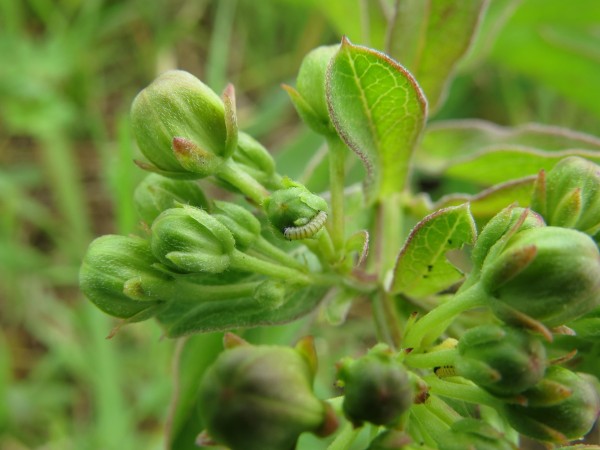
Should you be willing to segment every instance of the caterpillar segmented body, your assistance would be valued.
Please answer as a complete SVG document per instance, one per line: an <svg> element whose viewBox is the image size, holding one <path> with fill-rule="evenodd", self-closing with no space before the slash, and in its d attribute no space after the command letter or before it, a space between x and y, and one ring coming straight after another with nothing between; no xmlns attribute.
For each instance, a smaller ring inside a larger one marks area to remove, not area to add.
<svg viewBox="0 0 600 450"><path fill-rule="evenodd" d="M454 366L449 365L447 366L439 366L434 368L434 374L440 378L455 376L457 375L456 371L454 367Z"/></svg>
<svg viewBox="0 0 600 450"><path fill-rule="evenodd" d="M295 240L306 239L311 237L315 235L324 225L327 219L327 213L324 211L319 211L309 222L304 225L296 227L286 227L283 232L285 238L289 240Z"/></svg>

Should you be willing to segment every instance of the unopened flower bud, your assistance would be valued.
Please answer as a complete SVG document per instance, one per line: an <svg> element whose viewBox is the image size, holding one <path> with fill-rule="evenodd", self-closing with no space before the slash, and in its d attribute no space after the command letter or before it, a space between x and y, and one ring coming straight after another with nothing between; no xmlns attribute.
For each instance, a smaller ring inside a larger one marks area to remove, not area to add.
<svg viewBox="0 0 600 450"><path fill-rule="evenodd" d="M365 356L355 360L348 358L342 361L339 367L338 376L341 385L344 389L344 396L343 409L346 416L355 426L359 426L364 422L369 422L376 425L392 426L398 423L402 414L411 407L413 396L413 389L406 370L401 364L395 360L391 351L387 346L381 344L371 349Z"/></svg>
<svg viewBox="0 0 600 450"><path fill-rule="evenodd" d="M439 450L463 450L467 449L478 450L516 450L515 446L505 439L503 434L484 421L470 418L465 418L453 423L450 429L439 436Z"/></svg>
<svg viewBox="0 0 600 450"><path fill-rule="evenodd" d="M151 252L147 241L138 237L130 237L115 235L106 235L96 239L89 245L80 270L79 279L82 293L101 310L110 315L135 321L144 320L154 315L158 307L170 299L162 299L144 292L126 293L124 288L129 280L142 280L147 283L166 283L168 277L152 266L157 262Z"/></svg>
<svg viewBox="0 0 600 450"><path fill-rule="evenodd" d="M322 212L324 213L328 209L326 201L318 195L312 193L302 185L287 180L288 187L275 191L265 202L264 206L269 220L276 230L285 235L287 230L299 229L306 226ZM295 239L307 237L311 237L324 225L324 220L319 227L311 227L311 232L309 236L301 230L298 230L298 234L302 234L302 237L291 237L285 236L289 239Z"/></svg>
<svg viewBox="0 0 600 450"><path fill-rule="evenodd" d="M542 214L549 225L577 229L593 236L600 230L600 166L581 157L572 156L561 160L546 174L541 174L537 181L532 201L531 207Z"/></svg>
<svg viewBox="0 0 600 450"><path fill-rule="evenodd" d="M230 254L234 249L235 241L230 231L218 220L203 210L185 205L180 207L168 209L156 218L152 226L151 247L153 253L158 260L166 266L179 271L194 273L195 272L219 273L225 271L230 265Z"/></svg>
<svg viewBox="0 0 600 450"><path fill-rule="evenodd" d="M540 215L528 209L513 206L509 206L494 216L485 226L478 237L472 252L473 271L478 271L494 247L499 248L504 245L503 238L507 237L521 231L531 228L541 227L545 225L544 221Z"/></svg>
<svg viewBox="0 0 600 450"><path fill-rule="evenodd" d="M242 170L267 188L278 188L276 181L275 163L272 156L264 146L246 133L240 132L238 136L238 143L235 151L232 156L233 159Z"/></svg>
<svg viewBox="0 0 600 450"><path fill-rule="evenodd" d="M200 386L199 401L202 406L201 417L210 437L234 450L291 450L302 432L320 433L330 424L331 412L325 404L316 397L312 390L313 368L301 351L289 347L267 346L235 345L222 353L206 372Z"/></svg>
<svg viewBox="0 0 600 450"><path fill-rule="evenodd" d="M575 230L556 227L539 227L519 231L510 238L500 253L493 258L489 257L484 262L481 279L483 288L491 297L490 306L498 317L510 323L515 321L515 312L524 314L550 327L562 325L583 315L600 305L600 256L596 244L588 235Z"/></svg>
<svg viewBox="0 0 600 450"><path fill-rule="evenodd" d="M176 177L199 178L214 174L218 169L227 155L225 112L223 101L213 91L194 76L184 71L175 70L164 73L137 95L132 104L131 115L134 134L141 151L154 167L150 169L166 175Z"/></svg>
<svg viewBox="0 0 600 450"><path fill-rule="evenodd" d="M335 133L329 115L326 98L326 78L328 66L331 59L339 49L339 45L331 45L318 47L306 55L300 67L297 79L297 87L294 89L288 86L284 86L301 118L315 132L325 135Z"/></svg>
<svg viewBox="0 0 600 450"><path fill-rule="evenodd" d="M547 371L544 379L535 386L521 394L526 400L526 404L506 404L504 411L510 425L523 435L546 442L561 443L581 438L590 431L598 416L600 405L597 392L592 384L582 376L560 366L551 366Z"/></svg>
<svg viewBox="0 0 600 450"><path fill-rule="evenodd" d="M276 309L282 306L288 294L285 283L279 280L273 280L269 279L264 281L258 285L254 293L253 298L256 299L261 306L271 309Z"/></svg>
<svg viewBox="0 0 600 450"><path fill-rule="evenodd" d="M258 239L261 231L261 225L258 219L250 212L241 206L229 202L219 201L215 201L212 216L228 228L235 240L236 247L241 250L248 248Z"/></svg>
<svg viewBox="0 0 600 450"><path fill-rule="evenodd" d="M458 355L454 363L457 374L472 381L479 386L497 396L513 396L533 386L542 379L547 365L545 348L539 338L525 331L493 325L483 325L469 330L460 338L458 346Z"/></svg>
<svg viewBox="0 0 600 450"><path fill-rule="evenodd" d="M199 185L194 181L172 179L156 174L152 173L147 175L137 187L134 192L134 206L139 215L146 224L151 225L155 218L162 212L167 209L175 207L179 204L186 204L208 210L209 204L207 199Z"/></svg>

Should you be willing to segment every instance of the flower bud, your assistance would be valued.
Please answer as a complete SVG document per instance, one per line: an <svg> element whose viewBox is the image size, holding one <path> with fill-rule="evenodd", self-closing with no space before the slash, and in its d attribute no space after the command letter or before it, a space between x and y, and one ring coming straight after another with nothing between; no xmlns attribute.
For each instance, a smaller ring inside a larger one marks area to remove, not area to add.
<svg viewBox="0 0 600 450"><path fill-rule="evenodd" d="M545 225L541 216L531 210L513 206L509 206L494 216L485 226L478 237L472 252L473 271L480 270L485 260L490 254L491 250L501 249L504 244L503 238L508 238L518 232L531 228L540 227Z"/></svg>
<svg viewBox="0 0 600 450"><path fill-rule="evenodd" d="M227 133L223 101L213 91L194 76L184 71L175 70L164 73L137 95L132 104L131 115L134 134L141 152L152 164L151 170L175 177L199 178L214 174L222 163L227 151Z"/></svg>
<svg viewBox="0 0 600 450"><path fill-rule="evenodd" d="M472 381L484 389L497 396L513 396L533 386L542 379L546 368L546 355L545 348L539 338L527 332L516 329L491 325L483 325L467 331L459 340L458 349L459 353L455 361L455 367L457 374Z"/></svg>
<svg viewBox="0 0 600 450"><path fill-rule="evenodd" d="M250 212L241 206L228 202L218 201L214 201L213 216L226 227L234 237L237 249L243 250L251 246L259 237L261 230L261 225L257 218Z"/></svg>
<svg viewBox="0 0 600 450"><path fill-rule="evenodd" d="M79 275L80 287L84 295L101 310L110 315L135 321L145 320L153 315L163 303L163 299L144 293L139 293L127 295L125 288L127 281L134 279L142 279L147 283L166 283L168 277L153 267L156 261L151 252L147 241L139 237L112 235L105 235L94 240L89 246L81 266Z"/></svg>
<svg viewBox="0 0 600 450"><path fill-rule="evenodd" d="M503 434L484 421L470 418L465 418L453 423L450 429L442 433L439 439L439 450L463 450L467 449L474 450L516 450L515 446L505 439Z"/></svg>
<svg viewBox="0 0 600 450"><path fill-rule="evenodd" d="M594 241L587 235L575 230L556 227L540 227L520 231L510 238L500 254L486 258L482 270L481 282L484 290L491 296L490 305L495 314L504 321L513 322L519 314L524 314L550 327L562 325L583 315L600 305L600 255Z"/></svg>
<svg viewBox="0 0 600 450"><path fill-rule="evenodd" d="M348 358L343 360L340 364L338 374L340 385L344 387L344 396L343 409L346 416L355 426L359 426L365 421L377 425L393 426L398 423L402 414L411 407L413 396L413 389L406 370L400 363L395 360L391 351L385 345L381 344L374 347L364 356L356 360Z"/></svg>
<svg viewBox="0 0 600 450"><path fill-rule="evenodd" d="M328 66L331 59L339 48L339 45L331 45L318 47L306 55L300 67L297 79L297 88L294 89L288 86L284 86L300 116L307 125L317 133L325 135L335 133L329 115L326 97L326 79Z"/></svg>
<svg viewBox="0 0 600 450"><path fill-rule="evenodd" d="M279 188L274 184L275 178L275 163L272 156L265 147L249 135L240 131L238 138L238 144L236 149L232 156L233 160L237 163L241 170L242 170L267 188Z"/></svg>
<svg viewBox="0 0 600 450"><path fill-rule="evenodd" d="M291 450L302 432L318 433L328 426L331 412L314 394L312 389L313 371L310 363L301 351L287 347L269 346L235 345L222 353L206 372L199 389L202 421L211 437L234 450Z"/></svg>
<svg viewBox="0 0 600 450"><path fill-rule="evenodd" d="M561 160L545 176L542 172L537 181L531 205L533 209L540 212L544 217L549 225L577 229L593 236L600 230L600 166L581 157L573 156Z"/></svg>
<svg viewBox="0 0 600 450"><path fill-rule="evenodd" d="M301 227L306 225L318 215L322 211L327 211L327 204L325 200L319 196L312 193L302 185L286 180L287 187L276 191L265 201L264 206L267 216L272 225L281 233L285 233L286 229Z"/></svg>
<svg viewBox="0 0 600 450"><path fill-rule="evenodd" d="M521 394L526 398L526 404L506 404L504 410L506 418L512 427L523 435L546 442L561 443L581 438L590 431L596 420L600 409L600 404L597 393L592 384L583 377L560 366L552 366L547 370L545 378L535 386Z"/></svg>
<svg viewBox="0 0 600 450"><path fill-rule="evenodd" d="M283 305L288 294L285 283L279 280L273 280L269 279L264 281L257 286L254 293L253 298L256 299L261 306L271 309L277 309Z"/></svg>
<svg viewBox="0 0 600 450"><path fill-rule="evenodd" d="M176 207L179 204L186 204L204 209L208 209L209 205L208 201L203 192L196 182L192 181L171 179L153 173L146 176L136 188L134 194L134 205L138 214L144 222L150 225L159 214L167 209Z"/></svg>
<svg viewBox="0 0 600 450"><path fill-rule="evenodd" d="M234 249L235 241L230 231L218 220L203 210L185 205L180 207L168 209L159 215L152 224L151 248L154 255L160 262L177 271L219 273L225 271L230 265L230 254Z"/></svg>

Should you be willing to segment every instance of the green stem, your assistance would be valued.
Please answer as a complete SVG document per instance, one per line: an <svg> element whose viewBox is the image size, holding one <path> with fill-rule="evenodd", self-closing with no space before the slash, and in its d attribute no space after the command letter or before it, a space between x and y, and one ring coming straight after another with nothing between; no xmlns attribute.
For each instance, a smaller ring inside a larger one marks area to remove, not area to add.
<svg viewBox="0 0 600 450"><path fill-rule="evenodd" d="M229 158L221 167L217 175L217 177L227 182L237 188L244 195L260 206L266 198L270 195L269 191L260 183L249 175L240 169L236 163Z"/></svg>
<svg viewBox="0 0 600 450"><path fill-rule="evenodd" d="M404 348L418 348L426 335L429 340L433 340L441 335L457 315L467 310L484 305L488 297L480 283L477 283L461 293L456 295L451 299L441 304L432 310L415 323L406 333L404 343Z"/></svg>
<svg viewBox="0 0 600 450"><path fill-rule="evenodd" d="M434 414L447 424L451 425L458 420L462 419L462 416L458 413L449 405L444 401L436 395L430 396L425 404L430 410Z"/></svg>
<svg viewBox="0 0 600 450"><path fill-rule="evenodd" d="M371 301L373 313L373 318L375 325L378 341L387 343L392 349L396 349L396 343L393 337L392 331L388 321L388 316L386 312L386 308L381 294L372 297Z"/></svg>
<svg viewBox="0 0 600 450"><path fill-rule="evenodd" d="M354 428L351 423L346 423L340 432L336 437L334 441L327 447L327 450L348 450L353 442L355 440L362 428Z"/></svg>
<svg viewBox="0 0 600 450"><path fill-rule="evenodd" d="M285 279L292 283L309 285L311 281L308 275L298 270L276 264L248 255L238 250L234 249L231 255L231 268L252 273L258 273L272 277Z"/></svg>
<svg viewBox="0 0 600 450"><path fill-rule="evenodd" d="M307 248L314 254L316 255L323 268L326 268L335 263L335 253L332 241L327 228L322 228L318 234L317 239L306 239L302 241Z"/></svg>
<svg viewBox="0 0 600 450"><path fill-rule="evenodd" d="M458 353L456 349L448 349L426 353L415 354L411 353L405 356L403 360L407 365L413 368L430 368L453 365L456 357Z"/></svg>
<svg viewBox="0 0 600 450"><path fill-rule="evenodd" d="M501 410L502 406L502 402L475 385L448 381L439 378L433 374L424 378L430 389L431 393L472 403L482 405L486 405L496 409Z"/></svg>
<svg viewBox="0 0 600 450"><path fill-rule="evenodd" d="M400 203L400 194L392 194L380 200L378 217L379 223L379 235L378 250L380 253L380 260L379 277L381 281L385 280L389 271L394 268L397 256L401 248L404 239L403 226L403 212Z"/></svg>
<svg viewBox="0 0 600 450"><path fill-rule="evenodd" d="M423 433L422 437L426 440L426 444L434 448L437 448L437 444L442 434L451 427L448 424L438 416L432 412L426 404L419 404L417 405L413 405L410 410L411 417L415 419L420 424L420 428Z"/></svg>
<svg viewBox="0 0 600 450"><path fill-rule="evenodd" d="M306 270L306 266L302 263L298 261L286 252L277 247L261 236L260 236L254 244L253 249L267 257L286 266L301 270Z"/></svg>
<svg viewBox="0 0 600 450"><path fill-rule="evenodd" d="M345 170L346 146L337 135L327 136L327 142L329 149L329 169L331 202L331 233L333 240L333 247L338 258L342 256L345 238L344 190L345 180Z"/></svg>

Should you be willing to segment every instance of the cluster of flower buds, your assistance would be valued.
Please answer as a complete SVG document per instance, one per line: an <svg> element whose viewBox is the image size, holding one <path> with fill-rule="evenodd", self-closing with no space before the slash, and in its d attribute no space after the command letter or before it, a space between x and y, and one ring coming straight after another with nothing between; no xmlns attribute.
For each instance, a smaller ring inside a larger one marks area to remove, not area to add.
<svg viewBox="0 0 600 450"><path fill-rule="evenodd" d="M488 304L497 316L505 322L520 325L531 320L536 321L547 327L556 327L582 316L600 305L600 255L596 243L586 234L574 229L545 225L540 217L528 210L510 207L500 213L484 228L473 250L474 271L467 283L474 284L479 283L489 300Z"/></svg>
<svg viewBox="0 0 600 450"><path fill-rule="evenodd" d="M597 231L596 222L587 211L594 209L598 188L598 167L578 158L568 158L557 165L547 176L540 175L536 189L534 205L539 214L528 209L509 207L494 217L482 231L472 252L473 270L459 294L470 290L478 293L496 316L509 326L484 325L470 329L460 337L453 362L453 373L469 380L502 402L502 413L517 432L541 441L562 444L582 437L591 429L600 411L600 405L596 391L587 379L546 359L546 349L541 339L531 331L541 332L548 340L553 339L550 330L569 323L579 324L589 330L589 316L600 308L600 252L592 237ZM465 442L476 442L471 435ZM439 448L455 448L444 444Z"/></svg>
<svg viewBox="0 0 600 450"><path fill-rule="evenodd" d="M304 338L294 348L275 346L254 346L228 333L225 338L226 349L206 372L200 385L199 398L202 405L201 419L210 437L234 450L288 450L294 447L300 435L306 431L322 436L330 435L337 427L337 420L330 406L316 397L312 388L317 362L312 338Z"/></svg>
<svg viewBox="0 0 600 450"><path fill-rule="evenodd" d="M538 176L531 205L532 209L540 213L549 225L576 229L594 237L600 230L600 166L586 159L574 155L558 162L547 174L543 170Z"/></svg>
<svg viewBox="0 0 600 450"><path fill-rule="evenodd" d="M536 439L547 442L564 444L572 440L579 439L589 432L598 417L600 409L600 401L594 385L583 376L559 366L551 366L547 371L545 377L538 383L521 394L526 400L520 403L507 403L504 410L505 416L513 428L523 434Z"/></svg>
<svg viewBox="0 0 600 450"><path fill-rule="evenodd" d="M310 285L306 265L280 248L285 239L299 239L316 235L323 227L327 218L327 203L302 185L283 178L276 173L273 158L259 142L237 129L234 92L230 85L220 97L194 76L184 71L170 71L161 75L135 98L131 111L133 129L139 148L148 161L138 165L152 172L136 187L133 203L150 236L144 239L118 236L107 236L96 240L90 246L81 269L81 284L84 294L106 313L132 322L156 316L162 324L190 314L197 304L217 300L251 299L258 309L278 309L302 287ZM196 180L210 176L219 185L244 196L254 208L265 214L279 243L266 239L261 221L248 208L232 202L209 200ZM300 313L292 309L289 317L295 317ZM254 313L252 321L259 322L259 314Z"/></svg>
<svg viewBox="0 0 600 450"><path fill-rule="evenodd" d="M514 396L537 384L543 378L547 365L545 348L539 337L521 329L505 327L494 325L482 325L471 329L461 336L458 345L458 354L455 361L455 369L457 374L472 381L492 394L502 397Z"/></svg>

